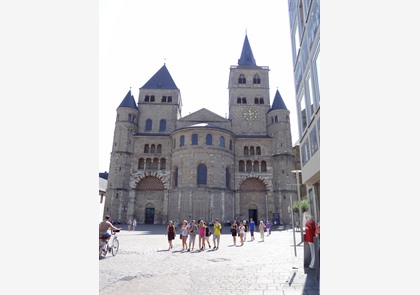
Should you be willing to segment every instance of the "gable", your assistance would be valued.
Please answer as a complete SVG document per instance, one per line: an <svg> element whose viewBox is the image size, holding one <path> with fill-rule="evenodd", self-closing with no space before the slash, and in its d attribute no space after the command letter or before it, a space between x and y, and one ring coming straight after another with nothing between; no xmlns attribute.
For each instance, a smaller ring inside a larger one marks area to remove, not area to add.
<svg viewBox="0 0 420 295"><path fill-rule="evenodd" d="M183 122L223 122L230 121L204 108L203 108L199 110L186 116L179 119L178 121Z"/></svg>

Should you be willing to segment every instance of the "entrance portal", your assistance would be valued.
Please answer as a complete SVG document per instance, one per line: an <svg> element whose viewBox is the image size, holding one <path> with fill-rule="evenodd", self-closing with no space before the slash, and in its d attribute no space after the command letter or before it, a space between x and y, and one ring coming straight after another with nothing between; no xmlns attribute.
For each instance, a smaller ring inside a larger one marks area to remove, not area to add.
<svg viewBox="0 0 420 295"><path fill-rule="evenodd" d="M249 211L249 217L248 221L249 221L251 217L255 223L256 222L257 224L258 218L257 209L251 209L247 210Z"/></svg>
<svg viewBox="0 0 420 295"><path fill-rule="evenodd" d="M154 222L154 208L146 208L145 220L145 224L153 224Z"/></svg>

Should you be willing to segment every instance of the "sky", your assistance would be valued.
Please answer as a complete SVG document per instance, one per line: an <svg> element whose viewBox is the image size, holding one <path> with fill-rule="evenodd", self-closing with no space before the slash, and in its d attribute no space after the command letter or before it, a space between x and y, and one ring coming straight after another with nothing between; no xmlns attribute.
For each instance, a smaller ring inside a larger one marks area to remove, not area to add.
<svg viewBox="0 0 420 295"><path fill-rule="evenodd" d="M137 103L140 88L165 64L181 93L183 116L205 108L223 117L228 117L228 81L230 65L237 65L246 34L249 40L257 66L269 66L270 100L271 105L277 88L290 112L292 140L293 145L298 141L298 134L288 10L288 0L267 0L258 2L249 0L209 1L176 1L168 0L146 1L128 0L122 1L106 0L99 3L99 172L109 171L109 166L117 108L130 89Z"/></svg>

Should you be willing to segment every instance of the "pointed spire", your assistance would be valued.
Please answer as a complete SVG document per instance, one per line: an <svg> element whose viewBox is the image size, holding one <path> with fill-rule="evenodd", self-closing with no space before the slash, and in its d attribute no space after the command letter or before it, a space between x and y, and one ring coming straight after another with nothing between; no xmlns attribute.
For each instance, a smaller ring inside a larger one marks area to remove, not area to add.
<svg viewBox="0 0 420 295"><path fill-rule="evenodd" d="M147 83L142 87L140 88L145 89L178 89L171 76L166 66L166 64L164 64Z"/></svg>
<svg viewBox="0 0 420 295"><path fill-rule="evenodd" d="M244 42L240 59L238 60L238 64L239 66L246 65L256 66L256 62L253 55L249 41L247 36L246 34Z"/></svg>
<svg viewBox="0 0 420 295"><path fill-rule="evenodd" d="M120 107L125 107L132 108L137 110L137 108L133 95L131 93L131 86L130 89L125 97L119 106Z"/></svg>
<svg viewBox="0 0 420 295"><path fill-rule="evenodd" d="M273 102L272 106L270 110L286 109L287 111L287 108L278 90L279 89L277 89Z"/></svg>

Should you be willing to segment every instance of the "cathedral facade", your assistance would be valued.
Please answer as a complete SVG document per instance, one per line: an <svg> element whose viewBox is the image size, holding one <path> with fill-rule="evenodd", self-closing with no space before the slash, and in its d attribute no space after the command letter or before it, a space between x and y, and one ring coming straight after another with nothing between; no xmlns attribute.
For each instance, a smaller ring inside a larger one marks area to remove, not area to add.
<svg viewBox="0 0 420 295"><path fill-rule="evenodd" d="M235 219L269 220L275 224L290 224L290 199L296 200L297 193L295 177L291 171L295 169L290 126L289 111L277 89L271 105L269 94L269 67L257 65L246 35L237 65L230 66L228 103L230 108L228 118L224 118L204 108L181 118L182 101L180 91L177 87L165 64L140 88L137 104L130 90L117 109L104 212L116 220L124 221L134 218L141 224L166 224L170 219L176 223L191 219L211 221L218 217L223 223Z"/></svg>

